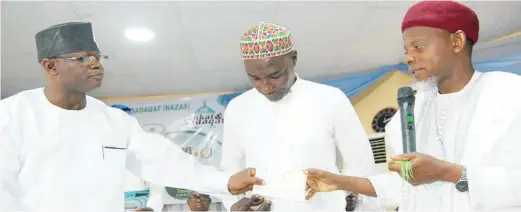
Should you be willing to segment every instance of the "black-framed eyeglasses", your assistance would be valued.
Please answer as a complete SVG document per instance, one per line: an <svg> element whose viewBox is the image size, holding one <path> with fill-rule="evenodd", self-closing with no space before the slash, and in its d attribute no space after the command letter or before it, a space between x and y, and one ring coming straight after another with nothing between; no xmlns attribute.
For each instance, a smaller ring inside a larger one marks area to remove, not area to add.
<svg viewBox="0 0 521 212"><path fill-rule="evenodd" d="M200 195L191 195L189 198L189 200L195 200L199 199L203 201L205 200L209 200L211 198L207 195L202 194Z"/></svg>
<svg viewBox="0 0 521 212"><path fill-rule="evenodd" d="M103 60L107 60L108 58L108 56L106 55L99 55L95 56L89 56L71 57L59 56L55 58L64 59L81 61L84 65L89 65L96 61L100 62L100 64Z"/></svg>

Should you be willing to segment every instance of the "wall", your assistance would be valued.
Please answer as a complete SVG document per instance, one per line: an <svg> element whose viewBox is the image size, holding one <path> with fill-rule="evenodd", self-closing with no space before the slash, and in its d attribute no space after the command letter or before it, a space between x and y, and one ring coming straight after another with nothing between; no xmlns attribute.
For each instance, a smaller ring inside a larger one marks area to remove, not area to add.
<svg viewBox="0 0 521 212"><path fill-rule="evenodd" d="M374 116L381 110L387 107L392 107L397 109L397 104L396 100L397 96L397 91L400 87L408 85L412 82L412 78L408 75L399 71L392 71L375 83L351 99L351 101L366 131L366 133L370 135L376 133L371 127Z"/></svg>

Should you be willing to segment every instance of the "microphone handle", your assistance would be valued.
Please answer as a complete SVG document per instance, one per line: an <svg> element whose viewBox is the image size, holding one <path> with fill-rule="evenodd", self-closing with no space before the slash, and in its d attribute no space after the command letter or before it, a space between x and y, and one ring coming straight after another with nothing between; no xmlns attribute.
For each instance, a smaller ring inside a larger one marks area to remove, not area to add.
<svg viewBox="0 0 521 212"><path fill-rule="evenodd" d="M410 102L403 102L400 106L400 111L402 127L402 134L403 152L406 153L416 152L416 144L414 114L414 104Z"/></svg>

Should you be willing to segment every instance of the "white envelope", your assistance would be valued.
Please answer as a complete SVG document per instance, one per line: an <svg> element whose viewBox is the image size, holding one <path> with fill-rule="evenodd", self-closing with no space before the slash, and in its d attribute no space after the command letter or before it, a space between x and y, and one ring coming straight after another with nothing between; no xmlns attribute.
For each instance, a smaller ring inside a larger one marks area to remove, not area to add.
<svg viewBox="0 0 521 212"><path fill-rule="evenodd" d="M279 199L287 200L292 201L305 201L306 192L305 190L307 177L304 172L300 170L284 174L278 174L270 173L269 171L257 170L256 176L264 180L265 185L261 186L254 186L251 194L256 194L266 198Z"/></svg>

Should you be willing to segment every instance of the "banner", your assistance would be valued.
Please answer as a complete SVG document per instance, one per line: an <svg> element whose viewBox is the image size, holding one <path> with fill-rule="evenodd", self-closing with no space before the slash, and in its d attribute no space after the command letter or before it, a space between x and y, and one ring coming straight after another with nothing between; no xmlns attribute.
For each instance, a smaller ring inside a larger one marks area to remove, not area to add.
<svg viewBox="0 0 521 212"><path fill-rule="evenodd" d="M217 94L210 96L201 96L182 98L169 98L142 100L133 100L113 102L107 100L106 105L122 104L132 109L131 113L138 121L145 131L162 135L176 145L180 146L186 152L197 158L204 164L218 167L221 159L222 137L225 107L220 103ZM185 200L189 197L190 193L184 189L172 188L167 188L168 194L176 199Z"/></svg>

